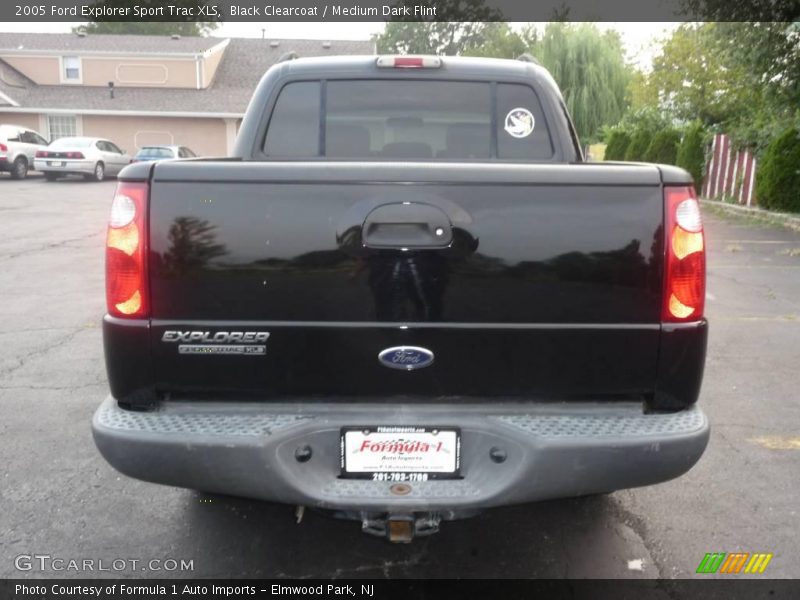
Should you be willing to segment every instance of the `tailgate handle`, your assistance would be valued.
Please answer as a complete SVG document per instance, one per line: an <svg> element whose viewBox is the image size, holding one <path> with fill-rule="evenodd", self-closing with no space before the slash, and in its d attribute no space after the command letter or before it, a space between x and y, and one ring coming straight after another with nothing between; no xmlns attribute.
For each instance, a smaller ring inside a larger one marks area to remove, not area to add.
<svg viewBox="0 0 800 600"><path fill-rule="evenodd" d="M362 242L365 247L372 248L417 249L434 249L450 247L453 239L452 223L449 218L441 209L429 204L410 202L401 202L379 206L368 214L362 228Z"/></svg>

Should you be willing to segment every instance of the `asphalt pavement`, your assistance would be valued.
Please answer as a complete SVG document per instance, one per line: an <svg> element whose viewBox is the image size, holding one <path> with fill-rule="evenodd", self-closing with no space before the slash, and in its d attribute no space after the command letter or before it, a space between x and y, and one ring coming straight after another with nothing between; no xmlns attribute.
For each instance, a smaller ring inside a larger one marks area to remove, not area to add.
<svg viewBox="0 0 800 600"><path fill-rule="evenodd" d="M310 512L297 524L293 507L203 494L135 481L116 473L97 453L90 434L90 417L107 393L100 324L104 308L103 266L105 226L115 182L12 180L0 177L0 577L148 576L153 577L596 577L613 578L692 577L706 552L773 552L767 575L780 578L800 577L798 518L800 488L800 233L755 225L744 219L706 214L709 271L707 313L711 324L708 358L700 403L712 421L711 443L698 465L684 477L654 487L618 492L605 497L554 501L489 511L471 520L444 523L440 534L400 546L361 534L359 525ZM71 570L72 561L91 561L92 570Z"/></svg>

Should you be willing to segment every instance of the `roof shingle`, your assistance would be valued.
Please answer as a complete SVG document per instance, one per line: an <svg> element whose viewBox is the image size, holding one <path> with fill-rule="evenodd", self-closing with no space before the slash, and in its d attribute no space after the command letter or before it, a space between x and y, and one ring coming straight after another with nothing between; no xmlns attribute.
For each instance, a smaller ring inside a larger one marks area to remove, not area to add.
<svg viewBox="0 0 800 600"><path fill-rule="evenodd" d="M320 40L267 40L243 38L231 38L211 85L205 90L170 88L149 88L115 87L113 100L106 87L72 86L37 86L0 59L0 90L25 108L73 110L77 113L98 110L109 111L243 114L255 88L264 73L286 52L294 51L301 57L340 55L370 55L374 53L374 44L370 41L333 41L324 43ZM121 39L130 38L150 38L155 36L117 36L89 36ZM220 42L221 38L196 38L212 40L212 46ZM0 47L4 47L3 38L9 34L0 34ZM162 37L157 37L162 45L166 44Z"/></svg>
<svg viewBox="0 0 800 600"><path fill-rule="evenodd" d="M0 33L0 50L28 50L81 53L113 53L130 54L153 53L163 54L178 53L201 53L220 43L223 38L205 37L181 37L173 40L170 36L134 35L89 34L82 37L73 33L5 33Z"/></svg>

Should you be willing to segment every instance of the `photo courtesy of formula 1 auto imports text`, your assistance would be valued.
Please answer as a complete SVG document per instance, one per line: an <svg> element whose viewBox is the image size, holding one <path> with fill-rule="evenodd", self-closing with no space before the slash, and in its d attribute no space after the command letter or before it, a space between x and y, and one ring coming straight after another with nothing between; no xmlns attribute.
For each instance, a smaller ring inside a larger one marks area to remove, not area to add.
<svg viewBox="0 0 800 600"><path fill-rule="evenodd" d="M261 599L476 600L495 598L788 600L800 597L800 395L800 1L757 0L742 5L714 0L546 0L534 3L500 0L28 0L0 5L0 371L0 600Z"/></svg>

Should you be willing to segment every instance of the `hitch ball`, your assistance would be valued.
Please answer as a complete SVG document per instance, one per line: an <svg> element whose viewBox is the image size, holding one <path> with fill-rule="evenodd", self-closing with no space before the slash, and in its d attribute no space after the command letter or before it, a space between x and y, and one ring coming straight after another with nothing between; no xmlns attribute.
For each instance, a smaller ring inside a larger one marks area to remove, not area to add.
<svg viewBox="0 0 800 600"><path fill-rule="evenodd" d="M498 464L505 462L507 458L507 453L505 449L495 446L490 449L490 457L492 461Z"/></svg>
<svg viewBox="0 0 800 600"><path fill-rule="evenodd" d="M298 462L303 463L308 462L311 458L313 453L312 448L308 445L304 445L297 448L294 454L295 458Z"/></svg>

